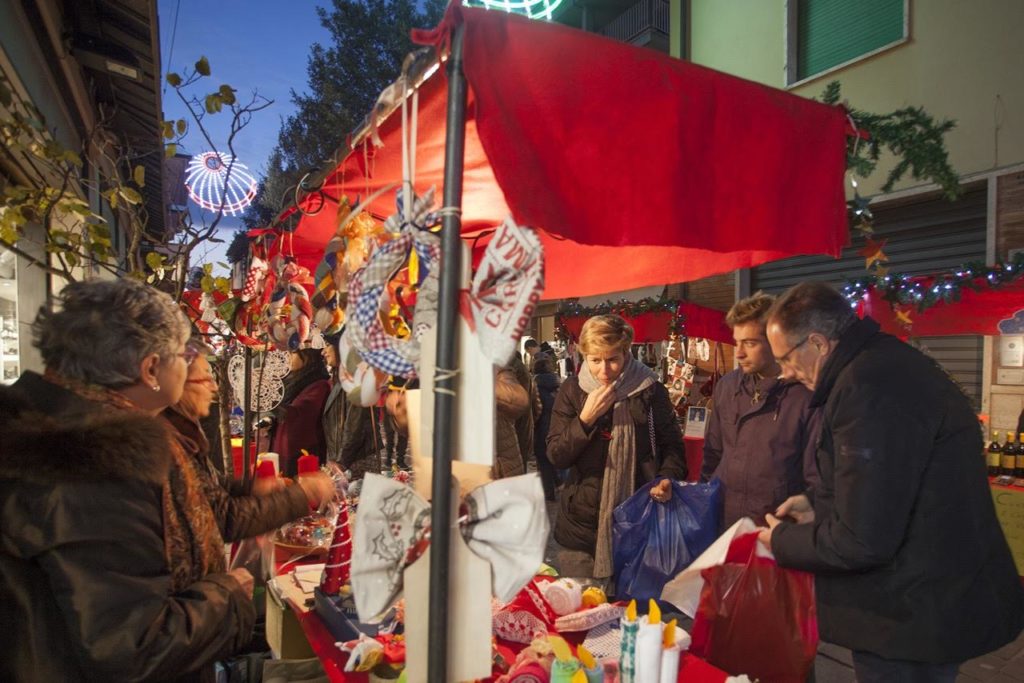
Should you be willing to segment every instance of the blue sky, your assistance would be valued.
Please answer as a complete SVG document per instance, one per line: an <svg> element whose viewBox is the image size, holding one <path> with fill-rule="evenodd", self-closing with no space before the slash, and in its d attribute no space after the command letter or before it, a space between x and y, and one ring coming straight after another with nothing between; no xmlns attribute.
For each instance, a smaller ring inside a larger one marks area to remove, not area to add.
<svg viewBox="0 0 1024 683"><path fill-rule="evenodd" d="M313 0L158 0L162 70L182 72L203 55L209 60L212 74L194 93L203 96L225 83L235 88L240 99L251 97L253 90L274 101L273 105L255 115L251 123L234 139L238 159L258 178L262 173L269 155L276 142L281 120L294 111L290 98L290 89L305 93L307 84L306 65L311 46L314 42L329 43L329 35L319 22L315 7L327 4ZM225 151L230 118L226 110L220 114L211 116L204 121L218 150ZM187 118L187 111L171 87L165 87L163 95L164 118L168 119ZM206 151L207 145L198 133L189 133L180 152L191 153ZM227 229L226 236L241 223L226 216L220 224ZM204 262L213 258L193 259Z"/></svg>

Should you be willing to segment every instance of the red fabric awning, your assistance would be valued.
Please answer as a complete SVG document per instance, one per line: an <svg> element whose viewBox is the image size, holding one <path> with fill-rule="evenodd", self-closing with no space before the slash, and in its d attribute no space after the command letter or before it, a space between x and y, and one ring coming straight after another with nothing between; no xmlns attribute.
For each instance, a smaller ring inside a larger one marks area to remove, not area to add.
<svg viewBox="0 0 1024 683"><path fill-rule="evenodd" d="M463 230L468 239L496 226L510 212L518 222L542 229L547 250L547 299L596 294L648 285L687 281L798 254L838 254L848 240L844 187L846 118L842 110L630 45L560 25L453 5L437 35L459 20L465 23L465 71L470 87L465 146ZM401 116L393 115L380 125L381 149L368 142L344 159L327 179L324 190L333 197L362 195L401 180ZM442 186L447 84L442 68L420 88L416 168L416 190ZM302 217L293 240L294 253L312 269L336 225L336 207L331 201L319 215ZM373 202L371 213L382 218L395 212L393 191Z"/></svg>
<svg viewBox="0 0 1024 683"><path fill-rule="evenodd" d="M678 312L684 316L684 334L692 338L705 338L728 344L735 344L731 329L726 325L724 312L687 302L679 302ZM668 339L670 327L674 316L670 311L644 312L633 316L624 316L634 329L634 342L639 343L660 342ZM574 340L578 340L583 326L589 316L559 316L559 321Z"/></svg>
<svg viewBox="0 0 1024 683"><path fill-rule="evenodd" d="M963 288L960 301L939 303L920 313L911 306L903 306L910 319L910 325L901 322L888 302L871 289L862 301L858 311L861 316L870 316L881 324L884 331L902 338L924 336L1024 334L1024 281L1019 280L993 289L982 284L979 292ZM921 279L922 285L931 286L932 279Z"/></svg>

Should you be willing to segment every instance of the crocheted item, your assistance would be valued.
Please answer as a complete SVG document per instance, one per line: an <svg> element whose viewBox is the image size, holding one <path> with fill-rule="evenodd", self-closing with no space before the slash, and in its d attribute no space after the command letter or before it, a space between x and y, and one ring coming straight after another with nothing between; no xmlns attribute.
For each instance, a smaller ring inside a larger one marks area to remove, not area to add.
<svg viewBox="0 0 1024 683"><path fill-rule="evenodd" d="M537 633L546 634L554 624L556 616L554 611L544 598L537 580L533 579L508 603L493 610L492 620L495 633L498 637L515 642L530 644Z"/></svg>
<svg viewBox="0 0 1024 683"><path fill-rule="evenodd" d="M588 630L605 623L617 621L624 614L624 605L615 603L609 604L606 603L593 608L558 617L555 622L556 631L581 631Z"/></svg>
<svg viewBox="0 0 1024 683"><path fill-rule="evenodd" d="M568 615L580 609L582 602L582 593L580 584L572 579L562 578L547 584L542 588L543 596L559 616Z"/></svg>
<svg viewBox="0 0 1024 683"><path fill-rule="evenodd" d="M622 633L616 622L610 622L597 626L591 630L584 641L583 645L597 660L612 659L619 659Z"/></svg>

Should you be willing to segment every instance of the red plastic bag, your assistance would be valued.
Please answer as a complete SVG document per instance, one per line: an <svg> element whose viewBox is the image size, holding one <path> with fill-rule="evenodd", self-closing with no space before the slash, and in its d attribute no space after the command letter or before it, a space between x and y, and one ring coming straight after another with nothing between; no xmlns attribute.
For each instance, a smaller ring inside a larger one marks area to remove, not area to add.
<svg viewBox="0 0 1024 683"><path fill-rule="evenodd" d="M809 573L781 568L772 559L756 556L757 533L736 537L730 546L725 563L702 571L704 583L692 633L692 651L714 665L734 675L744 674L771 683L804 683L813 664L818 644L818 635L813 576Z"/></svg>

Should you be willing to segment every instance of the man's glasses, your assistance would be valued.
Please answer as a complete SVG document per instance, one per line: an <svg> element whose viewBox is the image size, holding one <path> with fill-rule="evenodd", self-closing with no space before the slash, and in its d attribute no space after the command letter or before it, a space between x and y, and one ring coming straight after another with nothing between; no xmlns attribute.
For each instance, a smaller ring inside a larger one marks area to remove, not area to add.
<svg viewBox="0 0 1024 683"><path fill-rule="evenodd" d="M782 356L775 359L781 365L785 365L790 362L789 357L799 348L806 343L809 339L809 335L808 335L795 345L786 353Z"/></svg>

